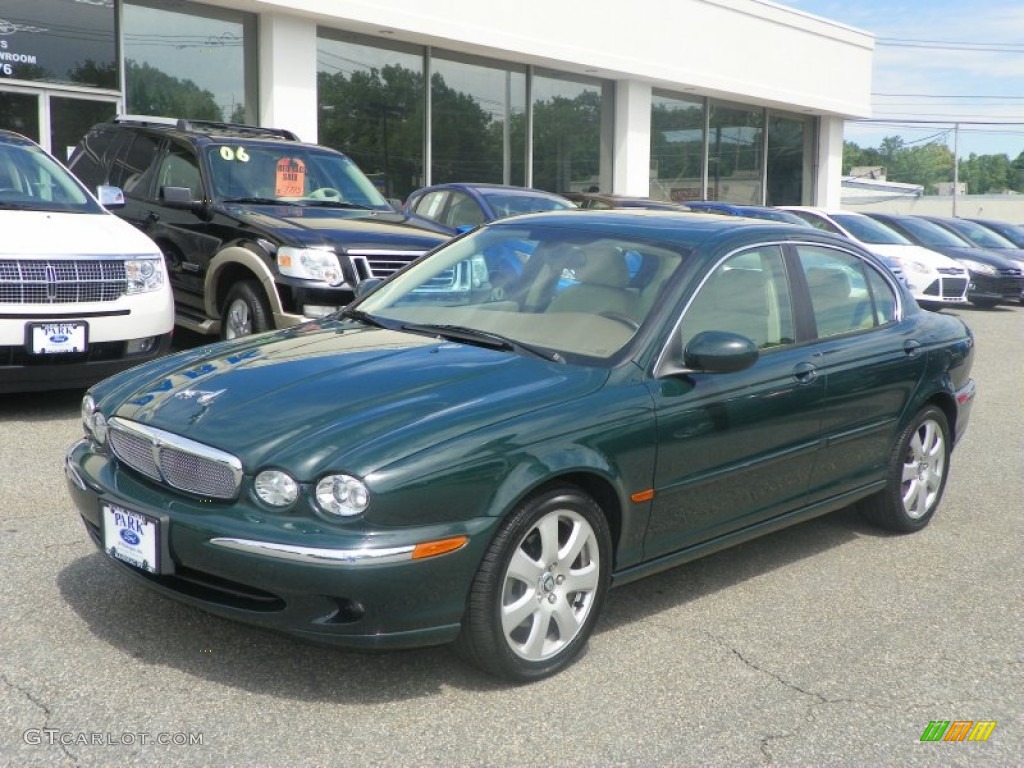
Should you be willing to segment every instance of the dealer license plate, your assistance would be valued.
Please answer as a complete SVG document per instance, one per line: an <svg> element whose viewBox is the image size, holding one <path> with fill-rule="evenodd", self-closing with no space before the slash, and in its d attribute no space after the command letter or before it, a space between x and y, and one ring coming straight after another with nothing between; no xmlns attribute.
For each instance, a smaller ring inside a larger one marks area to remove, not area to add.
<svg viewBox="0 0 1024 768"><path fill-rule="evenodd" d="M146 571L153 573L159 573L159 521L146 515L109 503L103 505L103 517L104 549L110 556Z"/></svg>
<svg viewBox="0 0 1024 768"><path fill-rule="evenodd" d="M32 324L30 339L31 351L36 354L61 354L87 351L87 325L83 322L72 322L70 323L48 323Z"/></svg>

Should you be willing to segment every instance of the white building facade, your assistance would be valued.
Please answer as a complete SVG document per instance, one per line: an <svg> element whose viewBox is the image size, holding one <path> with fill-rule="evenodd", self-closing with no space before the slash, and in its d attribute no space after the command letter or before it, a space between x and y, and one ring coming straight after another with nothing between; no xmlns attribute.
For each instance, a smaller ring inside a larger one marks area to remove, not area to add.
<svg viewBox="0 0 1024 768"><path fill-rule="evenodd" d="M549 3L527 0L501 7L462 0L426 3L409 0L119 0L6 0L0 14L0 128L19 129L61 157L93 123L123 112L268 125L292 130L305 140L329 145L348 153L388 196L400 199L419 186L447 181L503 182L563 192L591 189L674 200L715 199L741 203L839 205L844 120L869 116L874 38L870 34L763 0L637 0L631 4L599 6L578 0Z"/></svg>

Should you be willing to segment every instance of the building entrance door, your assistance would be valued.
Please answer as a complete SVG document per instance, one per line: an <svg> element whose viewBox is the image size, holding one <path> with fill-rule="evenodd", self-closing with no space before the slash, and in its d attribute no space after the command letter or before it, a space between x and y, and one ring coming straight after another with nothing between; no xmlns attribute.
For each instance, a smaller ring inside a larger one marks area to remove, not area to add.
<svg viewBox="0 0 1024 768"><path fill-rule="evenodd" d="M0 91L0 129L12 130L30 138L63 162L67 160L70 152L92 125L111 119L117 114L120 101L116 96L93 96L74 91L65 91L16 87L2 87Z"/></svg>

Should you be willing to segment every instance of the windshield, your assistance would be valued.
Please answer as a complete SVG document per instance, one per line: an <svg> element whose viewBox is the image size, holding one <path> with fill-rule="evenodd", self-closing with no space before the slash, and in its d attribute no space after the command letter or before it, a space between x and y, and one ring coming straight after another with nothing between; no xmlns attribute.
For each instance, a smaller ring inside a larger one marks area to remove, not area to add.
<svg viewBox="0 0 1024 768"><path fill-rule="evenodd" d="M571 224L533 225L509 222L486 227L448 244L426 258L411 265L358 303L357 310L391 326L424 331L424 327L470 330L489 337L500 337L517 346L554 353L554 358L596 364L607 361L627 345L650 314L658 298L685 259L686 249L669 243L655 243L582 230Z"/></svg>
<svg viewBox="0 0 1024 768"><path fill-rule="evenodd" d="M28 210L85 213L102 213L102 207L86 193L68 171L39 147L33 144L11 143L0 140L0 210Z"/></svg>
<svg viewBox="0 0 1024 768"><path fill-rule="evenodd" d="M952 232L928 220L914 217L899 218L899 225L912 235L920 244L928 246L967 247L972 247L971 243Z"/></svg>
<svg viewBox="0 0 1024 768"><path fill-rule="evenodd" d="M833 214L833 218L850 233L854 238L863 243L876 244L911 245L911 241L902 235L879 222L866 216L860 215Z"/></svg>
<svg viewBox="0 0 1024 768"><path fill-rule="evenodd" d="M279 202L390 210L390 206L373 184L351 160L342 154L319 148L285 142L275 143L254 143L236 142L210 146L205 153L211 170L215 198L222 201Z"/></svg>
<svg viewBox="0 0 1024 768"><path fill-rule="evenodd" d="M974 222L958 219L950 221L949 226L968 239L978 247L997 249L1010 249L1015 248L1014 244L1006 238Z"/></svg>
<svg viewBox="0 0 1024 768"><path fill-rule="evenodd" d="M500 191L482 190L483 195L498 219L518 214L576 208L570 201L544 195L514 194Z"/></svg>

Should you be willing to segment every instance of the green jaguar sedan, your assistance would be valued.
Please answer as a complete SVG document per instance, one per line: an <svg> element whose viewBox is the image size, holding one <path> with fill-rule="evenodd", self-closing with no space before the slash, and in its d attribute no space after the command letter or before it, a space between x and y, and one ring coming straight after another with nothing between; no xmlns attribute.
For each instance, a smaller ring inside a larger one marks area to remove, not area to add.
<svg viewBox="0 0 1024 768"><path fill-rule="evenodd" d="M85 436L67 450L67 484L90 536L115 566L162 594L216 614L354 648L395 648L452 642L471 663L513 681L531 681L560 671L581 654L610 588L854 503L879 526L908 533L928 525L941 500L954 446L967 427L974 395L972 333L957 317L923 311L877 259L848 240L790 224L697 214L647 211L568 211L504 219L459 237L370 288L340 313L304 325L172 355L107 379L88 390L82 408Z"/></svg>

